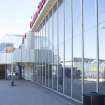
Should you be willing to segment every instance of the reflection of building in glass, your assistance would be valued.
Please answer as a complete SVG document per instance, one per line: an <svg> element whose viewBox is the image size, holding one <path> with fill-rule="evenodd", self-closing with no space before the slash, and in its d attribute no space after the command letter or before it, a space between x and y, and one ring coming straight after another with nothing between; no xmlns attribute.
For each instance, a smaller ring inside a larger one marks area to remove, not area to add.
<svg viewBox="0 0 105 105"><path fill-rule="evenodd" d="M84 63L85 63L85 71L84 72L85 79L90 79L93 78L93 79L96 79L97 76L97 63L95 59L84 58ZM99 60L100 63L100 70L102 70L100 71L100 74L99 76L101 79L104 79L105 78L105 65L104 65L105 60ZM81 64L80 67L78 66L79 62L82 62L82 58L74 58L74 62L76 63L74 64L76 67L78 67L79 70L81 70L82 66ZM82 72L82 71L81 72Z"/></svg>

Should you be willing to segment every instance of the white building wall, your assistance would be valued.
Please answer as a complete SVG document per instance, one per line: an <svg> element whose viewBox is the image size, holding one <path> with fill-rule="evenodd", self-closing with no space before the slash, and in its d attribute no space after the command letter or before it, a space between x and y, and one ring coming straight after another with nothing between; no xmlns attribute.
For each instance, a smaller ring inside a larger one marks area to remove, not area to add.
<svg viewBox="0 0 105 105"><path fill-rule="evenodd" d="M36 50L32 49L28 49L18 48L20 49L16 49L13 53L0 53L0 64L5 64L18 63L16 62L20 63L18 62L22 63L20 62L25 63L42 63L42 59L44 61L46 61L46 63L51 64L52 63L52 59L53 53L51 50L46 49ZM55 64L57 63L57 59L56 60L55 62L54 60ZM56 55L55 57L56 59L57 57Z"/></svg>
<svg viewBox="0 0 105 105"><path fill-rule="evenodd" d="M32 63L35 61L34 56L34 50L30 49L26 49L20 48L21 49L16 49L13 54L13 55L14 62L18 62L29 63L27 62Z"/></svg>
<svg viewBox="0 0 105 105"><path fill-rule="evenodd" d="M34 43L35 37L34 32L27 32L26 35L26 37L24 41L24 48L27 49L34 49Z"/></svg>
<svg viewBox="0 0 105 105"><path fill-rule="evenodd" d="M33 65L31 64L25 64L24 71L25 69L24 74L24 79L27 80L33 80Z"/></svg>
<svg viewBox="0 0 105 105"><path fill-rule="evenodd" d="M42 63L42 58L44 62L45 61L47 62L45 63L51 64L52 63L52 59L53 53L51 50L44 49L40 50L27 49L23 49L19 48L20 49L16 49L13 53L0 53L0 64L10 64L14 62L14 63L18 62L27 63ZM56 58L58 57L56 56L55 56ZM49 52L49 57L48 55ZM49 58L51 59L48 59ZM55 62L56 64L56 61Z"/></svg>

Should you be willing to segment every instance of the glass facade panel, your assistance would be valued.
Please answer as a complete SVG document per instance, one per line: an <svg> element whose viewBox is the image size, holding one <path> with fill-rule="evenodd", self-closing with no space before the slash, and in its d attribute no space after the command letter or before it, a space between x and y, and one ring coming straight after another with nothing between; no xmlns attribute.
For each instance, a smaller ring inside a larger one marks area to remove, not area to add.
<svg viewBox="0 0 105 105"><path fill-rule="evenodd" d="M72 35L71 30L71 1L69 0L65 0L65 70L64 68L65 72L65 76L64 87L64 93L69 96L71 96L71 59L72 61L71 52L71 33ZM69 13L68 11L69 9Z"/></svg>
<svg viewBox="0 0 105 105"><path fill-rule="evenodd" d="M48 32L49 32L48 28L49 30L48 25L48 21L46 23L46 38L45 36L46 45L45 49L46 53L46 85L48 88L48 53L49 55L48 51L49 53L48 44L48 35L49 37ZM48 17L47 15L46 20L48 20Z"/></svg>
<svg viewBox="0 0 105 105"><path fill-rule="evenodd" d="M41 84L43 84L43 68L42 63L43 65L42 60L43 57L42 54L40 54L41 59L40 59L41 71ZM42 46L43 44L42 45L43 37L43 32L42 34L43 29L43 27L40 32L40 51L42 51Z"/></svg>
<svg viewBox="0 0 105 105"><path fill-rule="evenodd" d="M35 43L36 45L35 44L36 49L36 53L35 51L36 57L35 55L36 62L38 58L37 53L38 55L37 51L38 47L37 46L38 45L37 40L37 33L35 33ZM35 80L37 81L38 80L38 76L37 67L37 61L35 64Z"/></svg>
<svg viewBox="0 0 105 105"><path fill-rule="evenodd" d="M42 84L44 84L44 74L43 65L44 65L43 61L44 61L43 57L43 53L41 54L42 56L41 55L42 59ZM44 46L43 42L44 44L44 39L43 41L44 35L43 37L44 33L44 27L42 27L42 52L44 47Z"/></svg>
<svg viewBox="0 0 105 105"><path fill-rule="evenodd" d="M49 70L50 72L50 44L49 46L50 42L50 30L49 25L50 27L50 20L49 22L50 13L48 16L48 23L47 27L48 25L47 29L48 27L48 31L47 44L48 44L47 49L48 50L47 55L47 65L48 77L48 85L47 86L49 87L50 74Z"/></svg>
<svg viewBox="0 0 105 105"><path fill-rule="evenodd" d="M57 10L57 3L53 9L53 11L55 11L54 15L53 16L53 20L54 24L53 22L54 26L53 24L54 28L53 38L54 36L53 40L54 38L54 43L53 45L54 49L53 47L54 51L54 55L53 58L54 56L53 60L54 58L53 65L53 72L52 70L53 78L53 87L56 91L57 89L57 13L56 8Z"/></svg>
<svg viewBox="0 0 105 105"><path fill-rule="evenodd" d="M42 41L41 43L42 39L42 29L38 32L40 33L39 38L40 38L39 41L39 46L40 44L39 50L39 54L40 58L39 62L40 68L40 83L42 83L42 56L40 52L42 49ZM41 24L41 26L42 26L42 25Z"/></svg>
<svg viewBox="0 0 105 105"><path fill-rule="evenodd" d="M99 72L99 92L104 93L105 95L105 50L104 46L105 42L105 18L104 20L105 14L105 10L104 3L105 5L105 0L100 0L99 5L99 43L100 41L99 46L99 48L100 52L99 50L100 55L99 53L100 58L100 62L99 65L100 63Z"/></svg>
<svg viewBox="0 0 105 105"><path fill-rule="evenodd" d="M45 56L44 54L45 46L45 38L46 34L45 36L46 32L46 26L45 21L44 19L44 24L45 24L43 28L43 46L42 53L43 51L42 55ZM43 56L43 83L45 86L46 82L46 72L45 67L46 69L45 64L45 58Z"/></svg>
<svg viewBox="0 0 105 105"><path fill-rule="evenodd" d="M53 64L52 59L53 54L52 47L52 34L53 36L52 31L52 14L53 14L51 10L50 14L51 16L49 20L49 52L52 52L49 54L50 58L49 61L50 59L49 66L49 87L52 88L52 78L53 80L52 75L52 62Z"/></svg>
<svg viewBox="0 0 105 105"><path fill-rule="evenodd" d="M81 41L82 37L81 28L81 22L82 24L81 19L82 21L81 14L81 2L77 0L73 0L73 12L74 22L73 20L74 24L74 28L73 26L74 30L73 43L73 64L72 79L73 77L72 84L72 97L76 99L81 100L82 98L82 39ZM79 88L79 92L78 90Z"/></svg>
<svg viewBox="0 0 105 105"><path fill-rule="evenodd" d="M85 54L84 64L85 68L84 73L84 92L95 92L96 90L97 73L97 60L96 62L97 54L97 42L96 38L97 34L96 31L97 33L96 26L96 3L95 1L97 0L84 0L84 8L85 6L84 11L84 32L85 30L84 35L85 33L84 38L84 48L85 52L84 56ZM91 10L89 11L88 12L88 7Z"/></svg>
<svg viewBox="0 0 105 105"><path fill-rule="evenodd" d="M62 77L64 77L63 73L64 69L64 3L62 4L61 5L58 10L59 12L59 58L60 56L59 60L60 58L59 63L58 76L58 90L59 92L63 92L63 86L64 78Z"/></svg>
<svg viewBox="0 0 105 105"><path fill-rule="evenodd" d="M38 63L38 78L39 76L38 80L40 84L41 82L41 66L40 59L41 61L40 54L40 42L41 36L40 38L41 32L40 30L38 33L38 58L39 56Z"/></svg>

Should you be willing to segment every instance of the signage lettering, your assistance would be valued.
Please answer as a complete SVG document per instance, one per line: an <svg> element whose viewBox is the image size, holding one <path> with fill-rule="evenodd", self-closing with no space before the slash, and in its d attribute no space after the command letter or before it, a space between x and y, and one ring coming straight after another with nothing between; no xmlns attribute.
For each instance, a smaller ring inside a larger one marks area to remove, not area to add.
<svg viewBox="0 0 105 105"><path fill-rule="evenodd" d="M30 27L31 29L33 25L38 17L38 16L43 8L43 7L45 4L47 0L40 0L42 1L38 3L40 4L38 5L36 13L33 15L32 20L30 23Z"/></svg>

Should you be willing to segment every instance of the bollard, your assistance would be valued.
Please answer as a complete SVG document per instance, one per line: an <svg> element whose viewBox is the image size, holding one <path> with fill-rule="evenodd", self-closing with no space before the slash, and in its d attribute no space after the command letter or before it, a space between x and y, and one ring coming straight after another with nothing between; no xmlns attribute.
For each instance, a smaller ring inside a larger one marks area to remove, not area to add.
<svg viewBox="0 0 105 105"><path fill-rule="evenodd" d="M11 86L14 86L14 81L11 81Z"/></svg>

